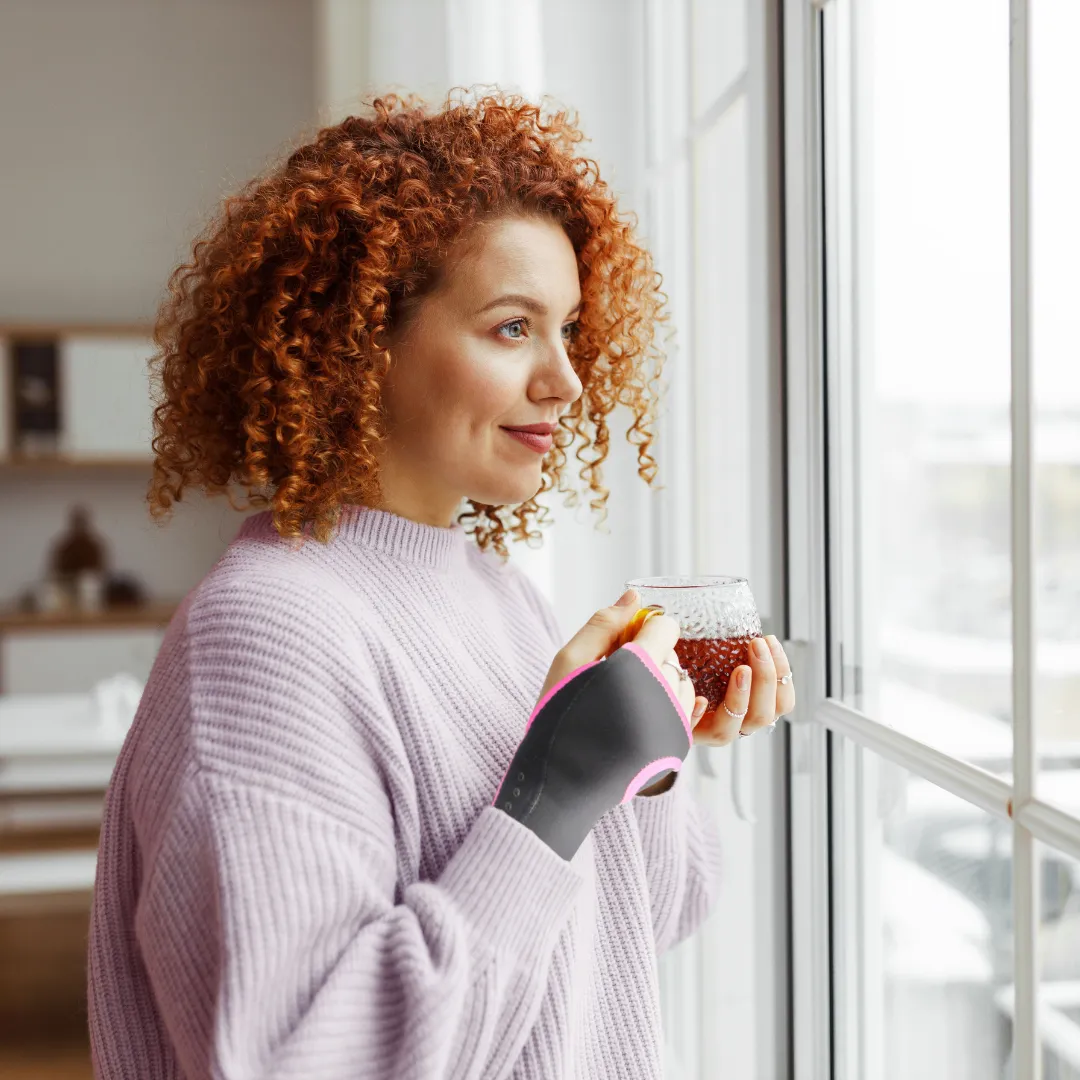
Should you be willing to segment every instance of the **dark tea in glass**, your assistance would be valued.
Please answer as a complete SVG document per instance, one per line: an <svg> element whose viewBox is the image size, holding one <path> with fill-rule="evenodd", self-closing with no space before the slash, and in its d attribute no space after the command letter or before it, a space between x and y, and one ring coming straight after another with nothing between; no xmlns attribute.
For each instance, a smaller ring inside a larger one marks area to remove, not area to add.
<svg viewBox="0 0 1080 1080"><path fill-rule="evenodd" d="M674 646L679 662L691 677L697 694L708 699L708 710L716 710L726 695L729 679L737 666L750 663L749 643L763 634L760 619L747 579L728 576L669 576L632 579L623 587L636 589L642 602L639 610L620 639L617 647L634 638L639 628L650 615L661 612L674 618L680 625L680 638Z"/></svg>

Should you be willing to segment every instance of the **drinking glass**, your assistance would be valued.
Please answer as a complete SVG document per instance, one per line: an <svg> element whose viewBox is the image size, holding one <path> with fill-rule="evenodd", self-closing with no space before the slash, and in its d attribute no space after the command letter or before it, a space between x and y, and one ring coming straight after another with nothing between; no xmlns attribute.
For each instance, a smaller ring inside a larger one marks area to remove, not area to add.
<svg viewBox="0 0 1080 1080"><path fill-rule="evenodd" d="M655 612L673 617L680 625L680 637L675 646L675 651L681 665L691 678L697 694L708 699L707 710L716 710L725 696L731 674L740 664L749 663L749 643L763 634L760 619L747 578L706 574L702 576L665 576L638 578L626 582L624 588L635 588L643 604L621 636L613 650L633 639L641 625Z"/></svg>

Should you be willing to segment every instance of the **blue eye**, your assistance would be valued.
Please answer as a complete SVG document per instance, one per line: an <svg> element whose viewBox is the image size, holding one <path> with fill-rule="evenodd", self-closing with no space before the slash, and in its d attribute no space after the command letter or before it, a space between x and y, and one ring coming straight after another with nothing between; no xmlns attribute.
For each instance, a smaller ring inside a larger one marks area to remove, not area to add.
<svg viewBox="0 0 1080 1080"><path fill-rule="evenodd" d="M516 325L524 325L530 332L532 328L531 320L526 317L520 317L507 322L496 329L500 332ZM568 341L572 340L579 324L575 321L562 327L564 341ZM523 340L522 336L518 335L516 336L510 336L507 340Z"/></svg>
<svg viewBox="0 0 1080 1080"><path fill-rule="evenodd" d="M521 324L528 325L528 320L523 318L518 318L499 327L498 330L501 331L513 326ZM511 337L510 340L520 340L520 337Z"/></svg>

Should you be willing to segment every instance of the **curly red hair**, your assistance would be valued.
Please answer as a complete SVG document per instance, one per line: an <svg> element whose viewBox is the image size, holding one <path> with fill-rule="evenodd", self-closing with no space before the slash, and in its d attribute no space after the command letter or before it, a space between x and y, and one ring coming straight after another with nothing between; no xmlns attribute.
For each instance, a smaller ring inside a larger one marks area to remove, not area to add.
<svg viewBox="0 0 1080 1080"><path fill-rule="evenodd" d="M559 422L552 452L544 459L541 494L555 486L576 506L577 493L561 485L567 448L580 436L576 456L604 520L608 492L600 480L610 438L604 418L621 402L635 414L626 438L638 447L638 474L651 485L658 467L649 452L663 354L652 349L654 325L668 318L650 255L633 237L633 216L623 221L594 161L573 154L583 135L564 110L542 119L540 107L516 95L490 94L470 104L450 92L442 110L432 114L417 95L378 97L369 116L353 116L320 131L273 170L230 197L194 244L192 259L173 271L155 325L151 371L162 387L154 411L154 463L148 498L152 519L164 518L189 484L226 496L235 509L272 506L274 527L282 537L330 540L344 504L378 505L381 498L375 450L386 435L379 393L388 362L384 336L404 324L439 278L447 250L474 223L503 216L540 216L560 223L576 252L583 304L568 356L584 390ZM459 520L483 550L492 544L505 560L506 508L470 502ZM512 536L527 541L543 538L529 529L532 514L548 521L535 496L513 510ZM246 506L233 501L232 485L246 488ZM650 354L657 362L650 380L643 369Z"/></svg>

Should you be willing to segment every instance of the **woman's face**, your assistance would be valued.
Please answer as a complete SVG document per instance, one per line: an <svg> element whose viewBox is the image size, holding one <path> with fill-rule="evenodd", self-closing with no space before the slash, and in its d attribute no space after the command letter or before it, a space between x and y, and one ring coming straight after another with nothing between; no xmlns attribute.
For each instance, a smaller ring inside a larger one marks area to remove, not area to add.
<svg viewBox="0 0 1080 1080"><path fill-rule="evenodd" d="M507 433L503 427L555 422L582 393L582 386L569 361L566 348L581 301L576 257L568 237L555 222L510 218L486 224L450 257L442 285L424 298L405 330L389 338L390 368L384 384L383 404L387 417L388 439L379 452L382 508L424 524L449 527L464 497L486 505L517 505L531 498L541 488L543 455Z"/></svg>

